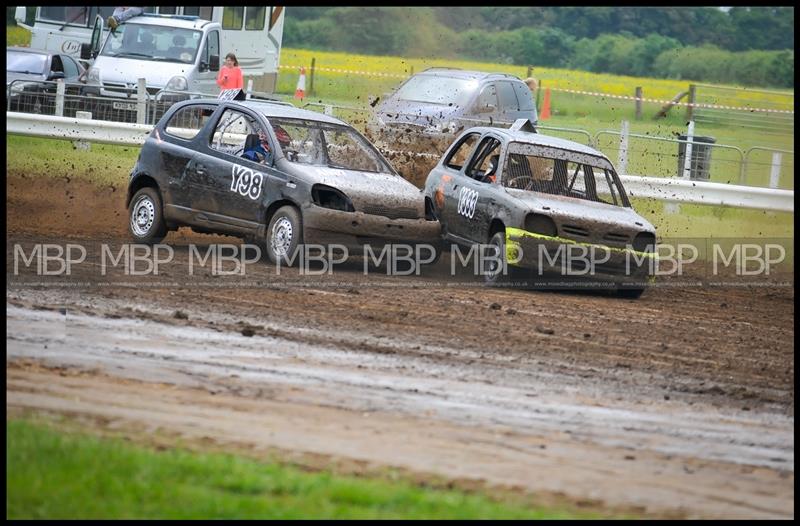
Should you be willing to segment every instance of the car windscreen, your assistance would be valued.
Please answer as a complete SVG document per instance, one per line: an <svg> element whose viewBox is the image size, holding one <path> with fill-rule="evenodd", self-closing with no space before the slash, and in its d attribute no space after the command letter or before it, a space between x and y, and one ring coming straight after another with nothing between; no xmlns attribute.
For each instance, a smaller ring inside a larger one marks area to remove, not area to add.
<svg viewBox="0 0 800 526"><path fill-rule="evenodd" d="M452 104L461 106L465 105L478 86L478 82L473 80L427 75L419 75L411 78L399 88L393 97L399 100L446 105Z"/></svg>
<svg viewBox="0 0 800 526"><path fill-rule="evenodd" d="M193 63L197 54L202 36L202 32L193 30L153 25L135 24L122 24L115 31L111 33L100 54L104 56L168 62Z"/></svg>
<svg viewBox="0 0 800 526"><path fill-rule="evenodd" d="M604 158L580 152L569 151L558 148L517 142L513 142L509 145L502 178L503 186L514 189L562 196L620 206L631 207L614 168L610 162Z"/></svg>
<svg viewBox="0 0 800 526"><path fill-rule="evenodd" d="M48 56L40 54L7 50L7 72L34 74L44 74Z"/></svg>
<svg viewBox="0 0 800 526"><path fill-rule="evenodd" d="M380 156L372 145L348 126L309 120L268 117L285 157L293 163L369 172L394 174L395 173Z"/></svg>

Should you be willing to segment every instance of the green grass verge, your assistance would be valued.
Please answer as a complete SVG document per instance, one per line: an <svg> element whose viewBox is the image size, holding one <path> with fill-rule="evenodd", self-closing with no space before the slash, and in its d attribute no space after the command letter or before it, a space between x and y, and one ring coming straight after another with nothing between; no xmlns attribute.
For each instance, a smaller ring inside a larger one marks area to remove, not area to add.
<svg viewBox="0 0 800 526"><path fill-rule="evenodd" d="M92 143L89 151L75 149L71 141L7 135L7 172L13 175L25 175L30 177L75 178L83 179L99 186L126 184L141 149L135 146L121 146Z"/></svg>
<svg viewBox="0 0 800 526"><path fill-rule="evenodd" d="M308 472L280 463L257 462L243 457L213 453L197 453L176 449L156 451L119 440L58 432L48 426L28 420L7 420L7 518L65 519L134 518L190 519L195 518L260 518L283 519L310 518L437 518L441 519L500 518L587 518L597 516L591 513L533 507L523 501L522 497L499 501L477 494L417 487L408 481L335 475L329 472Z"/></svg>

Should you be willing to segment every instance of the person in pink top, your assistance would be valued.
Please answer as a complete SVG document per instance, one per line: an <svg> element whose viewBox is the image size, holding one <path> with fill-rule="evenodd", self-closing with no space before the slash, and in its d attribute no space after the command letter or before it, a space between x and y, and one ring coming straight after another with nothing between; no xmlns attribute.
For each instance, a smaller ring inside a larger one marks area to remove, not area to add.
<svg viewBox="0 0 800 526"><path fill-rule="evenodd" d="M216 82L220 86L221 90L236 89L236 88L243 89L243 77L241 69L238 66L238 61L234 53L228 53L225 59L225 63L220 69Z"/></svg>

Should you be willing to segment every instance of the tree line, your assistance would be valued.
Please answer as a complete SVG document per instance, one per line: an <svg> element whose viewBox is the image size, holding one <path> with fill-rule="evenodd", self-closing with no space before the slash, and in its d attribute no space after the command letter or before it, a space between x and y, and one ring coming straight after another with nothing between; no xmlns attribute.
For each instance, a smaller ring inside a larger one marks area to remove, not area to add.
<svg viewBox="0 0 800 526"><path fill-rule="evenodd" d="M287 47L413 57L465 58L510 64L575 69L595 72L772 87L794 87L794 9L786 7L752 8L734 7L726 11L714 8L556 7L473 7L290 7L287 11L283 42Z"/></svg>

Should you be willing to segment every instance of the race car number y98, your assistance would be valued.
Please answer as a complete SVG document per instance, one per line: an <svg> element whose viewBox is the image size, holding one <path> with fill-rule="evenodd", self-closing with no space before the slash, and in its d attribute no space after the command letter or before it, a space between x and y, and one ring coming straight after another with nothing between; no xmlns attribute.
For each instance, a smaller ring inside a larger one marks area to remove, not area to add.
<svg viewBox="0 0 800 526"><path fill-rule="evenodd" d="M232 168L232 179L231 190L254 200L260 196L262 183L264 178L263 174L241 166L234 165Z"/></svg>
<svg viewBox="0 0 800 526"><path fill-rule="evenodd" d="M471 219L474 215L478 199L478 192L472 189L466 187L462 187L459 193L458 210L459 214Z"/></svg>

